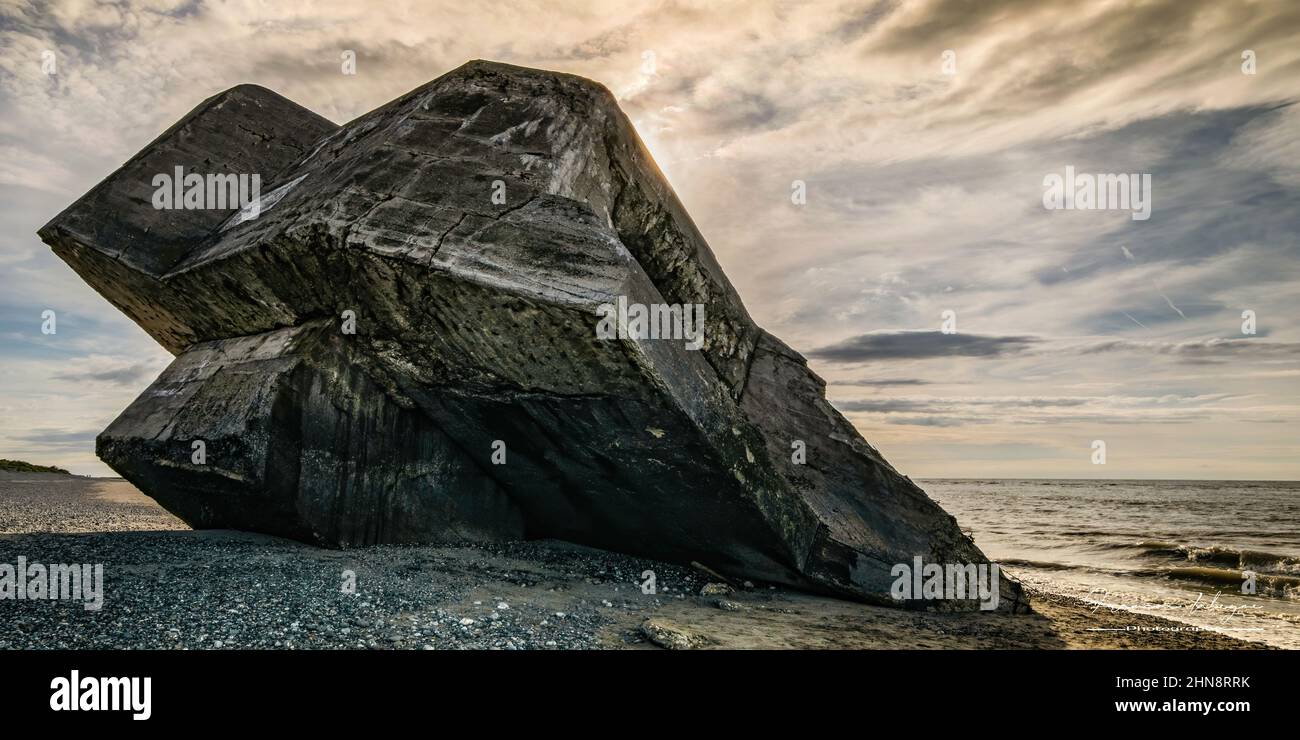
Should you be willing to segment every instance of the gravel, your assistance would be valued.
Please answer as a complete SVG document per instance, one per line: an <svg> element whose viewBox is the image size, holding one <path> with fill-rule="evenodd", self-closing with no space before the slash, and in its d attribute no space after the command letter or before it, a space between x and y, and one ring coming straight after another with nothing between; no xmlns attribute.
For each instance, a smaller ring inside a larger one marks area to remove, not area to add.
<svg viewBox="0 0 1300 740"><path fill-rule="evenodd" d="M678 580L690 588L701 576L668 565L555 542L508 543L496 546L376 547L346 551L322 550L269 537L217 531L0 535L0 562L13 564L21 554L30 563L104 563L103 609L91 612L75 601L1 601L0 649L25 648L308 649L312 648L481 649L578 649L602 647L601 630L622 615L656 607L663 597L642 594L635 581L643 570L654 569L660 580Z"/></svg>
<svg viewBox="0 0 1300 740"><path fill-rule="evenodd" d="M15 564L20 555L30 563L103 563L105 584L102 610L88 612L81 601L0 600L0 648L235 649L391 648L396 649L578 649L616 646L607 625L640 620L640 614L684 593L694 593L704 581L702 574L676 566L553 541L515 542L496 545L388 546L331 551L273 537L227 531L192 531L122 480L12 474L0 477L0 563ZM655 571L659 594L643 594L639 585L645 570Z"/></svg>

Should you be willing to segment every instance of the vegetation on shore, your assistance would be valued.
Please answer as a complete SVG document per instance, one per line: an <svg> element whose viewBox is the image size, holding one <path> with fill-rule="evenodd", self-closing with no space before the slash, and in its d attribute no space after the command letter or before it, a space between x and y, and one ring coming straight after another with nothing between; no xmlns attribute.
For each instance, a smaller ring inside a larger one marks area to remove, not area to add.
<svg viewBox="0 0 1300 740"><path fill-rule="evenodd" d="M70 474L68 470L52 466L44 466L16 460L0 459L0 471L32 473L49 473Z"/></svg>

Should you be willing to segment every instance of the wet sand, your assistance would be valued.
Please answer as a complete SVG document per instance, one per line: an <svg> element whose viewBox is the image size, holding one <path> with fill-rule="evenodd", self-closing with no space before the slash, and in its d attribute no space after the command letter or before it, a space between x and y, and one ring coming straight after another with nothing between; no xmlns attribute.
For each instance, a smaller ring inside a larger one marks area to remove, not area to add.
<svg viewBox="0 0 1300 740"><path fill-rule="evenodd" d="M1163 618L1097 609L1071 598L1032 590L1033 615L945 614L876 607L757 584L703 597L700 589L715 578L693 569L552 541L479 546L389 546L340 551L321 549L273 537L225 531L194 532L124 481L53 475L0 473L0 562L104 563L104 608L91 612L74 602L0 600L0 648L138 648L659 649L663 647L762 649L1223 649L1263 647L1222 633L1190 630ZM640 586L646 569L656 573L656 594L644 594Z"/></svg>

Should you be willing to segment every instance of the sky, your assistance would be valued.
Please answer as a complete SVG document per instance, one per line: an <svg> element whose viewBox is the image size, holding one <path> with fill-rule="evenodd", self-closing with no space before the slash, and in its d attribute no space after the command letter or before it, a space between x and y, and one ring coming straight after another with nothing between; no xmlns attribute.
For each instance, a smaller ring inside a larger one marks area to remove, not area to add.
<svg viewBox="0 0 1300 740"><path fill-rule="evenodd" d="M111 475L93 454L94 437L158 375L171 356L78 278L35 235L36 230L206 97L238 84L257 82L341 124L475 57L574 73L602 82L616 95L760 325L806 355L834 403L901 472L916 477L1300 479L1300 2L1215 1L742 2L181 2L158 0L35 2L0 0L0 457L60 465L80 474ZM1046 177L1076 173L1150 175L1151 217L1139 221L1126 209L1070 210L1045 208ZM41 332L45 310L55 310L57 334ZM342 74L343 51L356 54L356 75ZM1254 335L1242 331L1245 311L1254 312ZM1095 441L1105 442L1105 464L1096 463Z"/></svg>

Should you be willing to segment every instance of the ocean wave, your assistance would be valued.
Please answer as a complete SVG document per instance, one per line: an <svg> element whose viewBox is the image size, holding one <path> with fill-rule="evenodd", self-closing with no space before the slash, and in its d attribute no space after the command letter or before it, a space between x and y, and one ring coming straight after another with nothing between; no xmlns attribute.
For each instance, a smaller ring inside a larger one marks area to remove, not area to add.
<svg viewBox="0 0 1300 740"><path fill-rule="evenodd" d="M1204 566L1173 567L1165 572L1168 577L1176 579L1196 581L1213 585L1225 585L1240 586L1244 581L1241 570L1218 568ZM1255 594L1291 599L1300 599L1300 576L1257 574L1255 580Z"/></svg>
<svg viewBox="0 0 1300 740"><path fill-rule="evenodd" d="M1028 567L1046 570L1072 570L1079 569L1079 566L1056 562L1031 560L1027 559L1008 558L997 561L999 565L1005 567Z"/></svg>
<svg viewBox="0 0 1300 740"><path fill-rule="evenodd" d="M1241 571L1251 571L1262 574L1282 576L1300 576L1300 557L1262 551L1219 546L1197 546L1165 541L1142 541L1135 546L1148 556L1162 556L1170 559L1210 566L1220 566L1233 569L1236 580L1241 581Z"/></svg>
<svg viewBox="0 0 1300 740"><path fill-rule="evenodd" d="M1108 567L1098 564L1079 564L1019 558L1003 558L996 562L1002 567L1013 568L1031 568L1039 570L1056 571L1072 571L1124 577L1160 577L1165 571L1154 568Z"/></svg>

